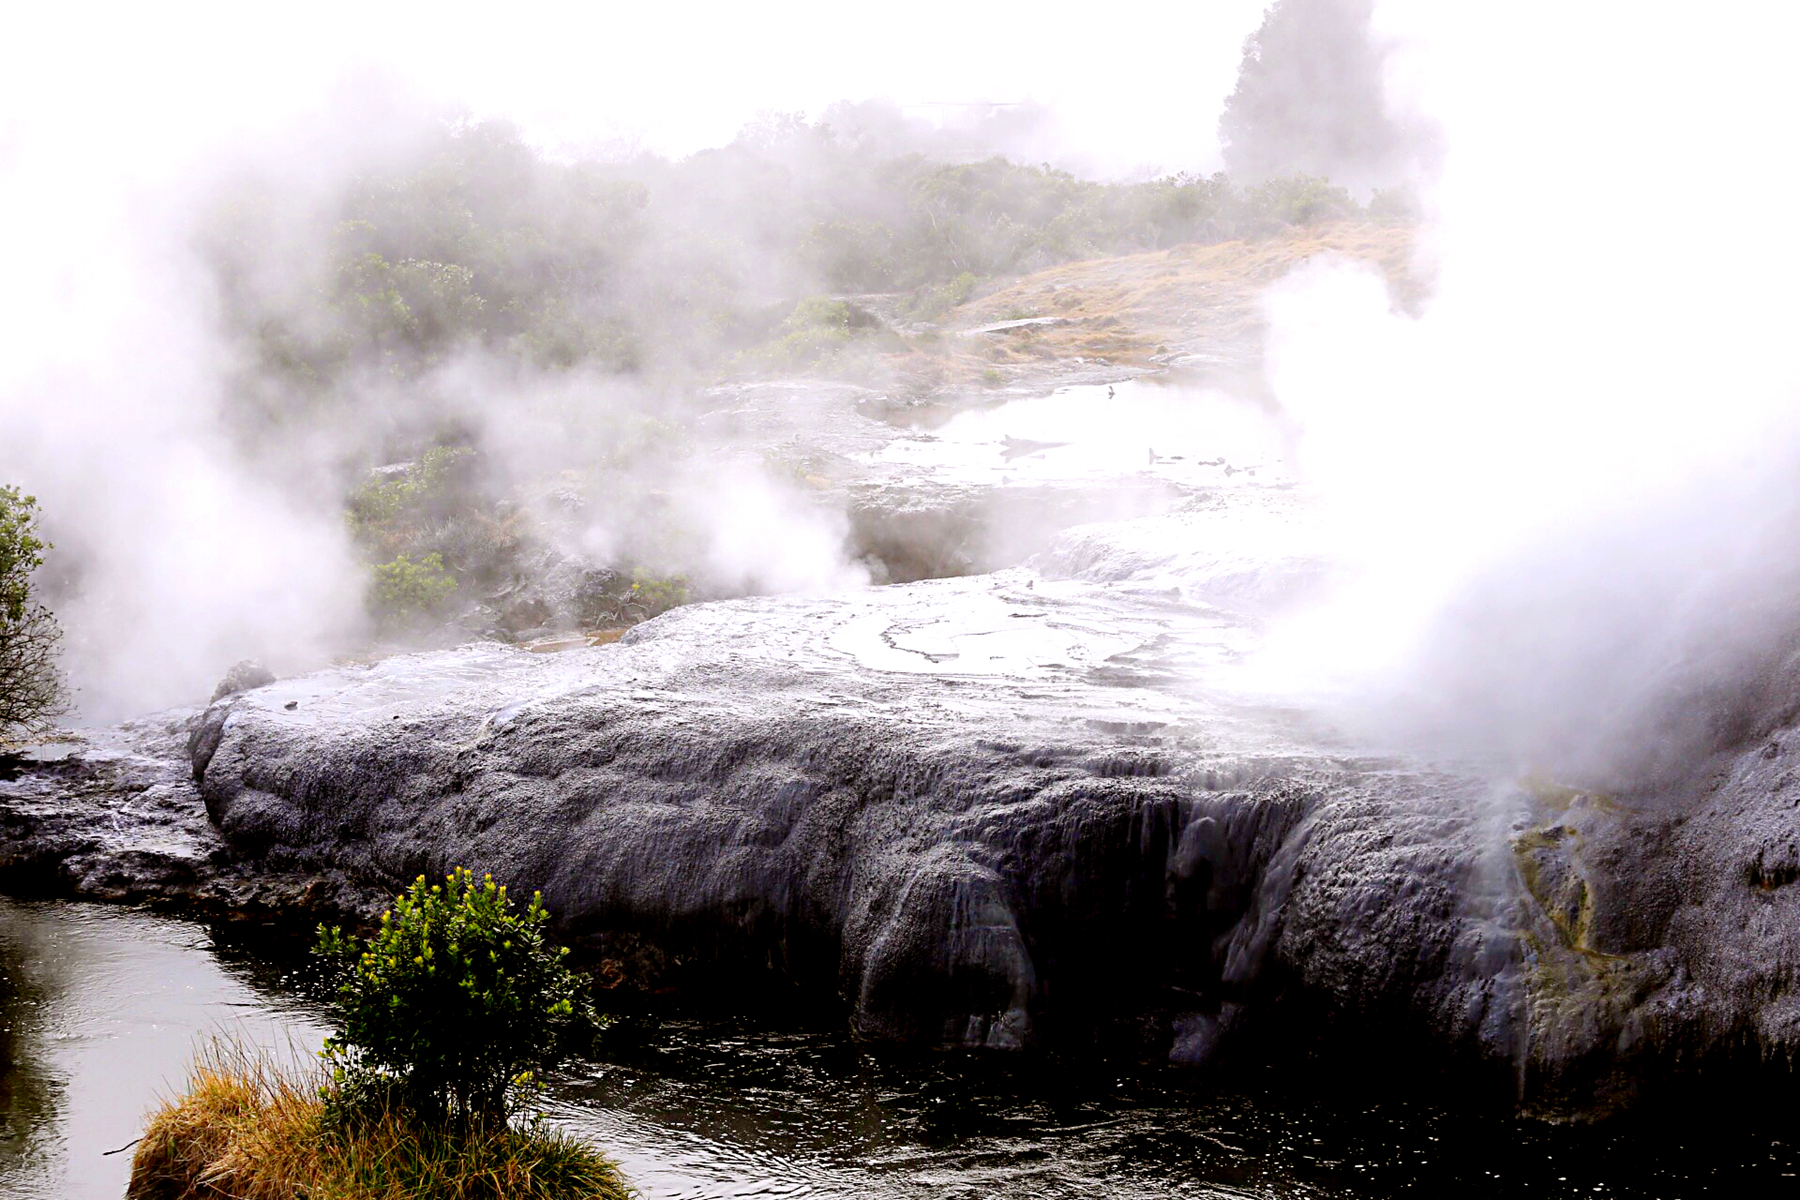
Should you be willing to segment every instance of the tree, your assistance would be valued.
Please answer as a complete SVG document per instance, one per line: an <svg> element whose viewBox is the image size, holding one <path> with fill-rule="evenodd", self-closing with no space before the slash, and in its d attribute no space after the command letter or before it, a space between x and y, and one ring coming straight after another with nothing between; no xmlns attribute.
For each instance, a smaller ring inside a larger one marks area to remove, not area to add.
<svg viewBox="0 0 1800 1200"><path fill-rule="evenodd" d="M394 1094L418 1116L500 1124L536 1070L550 1069L567 1057L596 1025L582 980L543 939L548 917L537 894L522 912L516 910L504 887L459 867L441 883L431 884L421 875L382 917L376 935L365 941L321 926L318 952L346 968L335 1002L342 1029L325 1044L339 1090L354 1097Z"/></svg>
<svg viewBox="0 0 1800 1200"><path fill-rule="evenodd" d="M44 553L53 547L40 536L37 500L11 486L0 486L0 737L42 732L53 718L66 710L66 690L55 660L62 633L50 610L32 600L32 574L42 565Z"/></svg>
<svg viewBox="0 0 1800 1200"><path fill-rule="evenodd" d="M1388 110L1382 73L1389 48L1371 28L1374 0L1275 0L1259 29L1247 40L1235 90L1228 99L1218 125L1228 171L1242 184L1255 184L1280 176L1303 175L1324 178L1354 188L1391 187L1407 180L1435 156L1437 133L1414 119Z"/></svg>

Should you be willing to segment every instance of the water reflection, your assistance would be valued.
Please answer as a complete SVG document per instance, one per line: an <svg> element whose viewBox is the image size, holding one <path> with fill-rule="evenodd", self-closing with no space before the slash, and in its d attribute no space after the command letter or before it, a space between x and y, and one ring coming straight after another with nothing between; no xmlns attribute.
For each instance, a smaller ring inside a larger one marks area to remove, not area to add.
<svg viewBox="0 0 1800 1200"><path fill-rule="evenodd" d="M1559 1128L1365 1099L1366 1081L1269 1072L1269 1080L1212 1092L1193 1074L1101 1068L1007 1057L909 1053L737 1021L627 1023L608 1037L602 1056L554 1083L547 1116L592 1139L617 1157L645 1200L717 1200L730 1197L1011 1198L1311 1197L1368 1200L1397 1196L1646 1198L1739 1192L1791 1194L1800 1168L1792 1134L1710 1126ZM136 1138L144 1111L181 1080L195 1043L224 1028L257 1044L314 1049L324 1032L316 1003L299 990L293 948L230 939L190 923L95 905L0 902L0 1196L28 1200L122 1196L130 1154L104 1155Z"/></svg>
<svg viewBox="0 0 1800 1200"><path fill-rule="evenodd" d="M16 919L11 907L0 907L0 1194L18 1194L21 1180L30 1174L42 1174L49 1153L59 1099L53 1079L48 1075L40 1052L45 1039L43 1020L60 991L59 981L46 970L27 972L26 963L45 961L39 945L46 931L34 921Z"/></svg>
<svg viewBox="0 0 1800 1200"><path fill-rule="evenodd" d="M222 963L205 928L187 922L98 905L0 901L0 1042L6 1050L0 1065L0 1195L13 1200L115 1200L124 1194L131 1151L107 1155L137 1138L146 1110L181 1082L196 1044L220 1031L289 1054L315 1051L325 1031L316 1018L294 1001L255 986L250 969Z"/></svg>
<svg viewBox="0 0 1800 1200"><path fill-rule="evenodd" d="M636 1043L614 1044L602 1061L561 1085L552 1115L618 1153L648 1196L690 1199L751 1196L1009 1198L1308 1197L1368 1200L1397 1196L1520 1197L1671 1197L1739 1190L1789 1192L1800 1175L1800 1152L1788 1130L1722 1129L1692 1114L1677 1124L1571 1127L1452 1112L1394 1099L1374 1100L1368 1080L1293 1076L1277 1070L1218 1092L1190 1073L1159 1070L1108 1072L1093 1065L1035 1062L1000 1056L911 1055L824 1038L714 1023L664 1026Z"/></svg>
<svg viewBox="0 0 1800 1200"><path fill-rule="evenodd" d="M1131 479L1153 479L1211 487L1248 482L1266 483L1286 477L1287 441L1282 427L1261 405L1217 388L1153 376L1109 385L1074 385L1044 395L1017 398L995 405L961 410L931 430L906 430L876 451L854 456L861 461L915 467L939 478L964 483L1010 484Z"/></svg>

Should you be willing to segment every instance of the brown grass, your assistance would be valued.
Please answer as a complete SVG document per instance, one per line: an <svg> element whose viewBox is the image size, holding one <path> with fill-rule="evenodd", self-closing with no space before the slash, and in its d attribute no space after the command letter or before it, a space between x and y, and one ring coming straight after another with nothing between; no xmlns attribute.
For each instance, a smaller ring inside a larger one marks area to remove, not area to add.
<svg viewBox="0 0 1800 1200"><path fill-rule="evenodd" d="M1263 332L1262 294L1268 285L1307 261L1327 256L1372 264L1387 277L1397 307L1412 309L1423 299L1425 284L1413 267L1414 231L1409 228L1343 221L1287 229L1265 238L1179 246L1141 254L1068 263L1020 278L957 308L946 321L947 330L966 330L1022 316L1057 318L1059 323L996 334L948 333L915 350L913 366L946 382L993 381L1031 372L1046 362L1102 359L1112 364L1143 367L1179 352L1234 347L1254 352Z"/></svg>
<svg viewBox="0 0 1800 1200"><path fill-rule="evenodd" d="M187 1092L154 1111L135 1154L126 1200L600 1200L623 1200L631 1193L614 1165L592 1148L554 1131L502 1129L461 1132L423 1126L392 1113L336 1128L327 1124L318 1078L276 1067L269 1059L227 1044L204 1052L191 1071Z"/></svg>

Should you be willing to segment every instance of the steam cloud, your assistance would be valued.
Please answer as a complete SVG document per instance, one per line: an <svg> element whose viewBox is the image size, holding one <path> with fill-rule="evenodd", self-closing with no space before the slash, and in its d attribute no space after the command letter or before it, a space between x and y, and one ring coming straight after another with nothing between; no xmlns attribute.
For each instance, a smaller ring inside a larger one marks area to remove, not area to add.
<svg viewBox="0 0 1800 1200"><path fill-rule="evenodd" d="M1264 669L1295 687L1340 698L1345 722L1367 731L1574 775L1662 777L1756 731L1782 702L1799 623L1795 473L1799 249L1778 206L1794 182L1787 124L1800 99L1787 59L1800 18L1759 5L1687 20L1639 6L1527 4L1471 15L1422 0L1381 0L1373 12L1396 127L1442 126L1444 161L1426 196L1435 291L1422 317L1395 314L1379 280L1327 263L1288 280L1271 295L1270 375L1358 582L1277 630ZM12 348L0 358L0 475L40 495L59 546L48 588L70 634L69 663L86 717L104 719L198 698L234 658L258 653L289 669L321 660L362 633L361 582L341 517L342 487L417 401L370 380L352 437L324 422L260 440L220 418L226 391L246 370L218 336L220 298L191 255L195 198L217 195L227 168L262 171L304 212L349 172L401 149L420 107L337 49L329 20L291 31L293 54L251 55L274 30L223 12L203 29L135 18L84 44L85 70L33 68L28 47L70 44L68 27L28 29L8 49L0 162L8 207L0 241L12 269L0 311ZM727 502L686 513L719 588L815 588L858 581L833 520L740 453L652 479L679 507L709 489ZM431 384L441 414L460 412L500 475L543 476L601 450L609 413L654 411L658 399L603 377L518 378L473 354L446 363ZM573 63L532 59L542 37L493 48L505 68L467 74L469 41L428 25L405 43L434 95L474 81L489 105L541 118L567 109L568 95L508 92L521 78L577 78ZM1081 121L1174 113L1170 79L1152 101L1091 81L1046 117L1027 108L952 135L1052 158L1060 143L1102 143ZM1204 40L1217 90L1194 93L1185 126L1202 130L1262 5L1244 0ZM594 554L631 538L631 512L570 520L574 547ZM306 287L305 245L273 248L267 288ZM642 132L544 120L553 141L628 143ZM692 102L672 122L690 147L724 139L749 113L702 131ZM1211 167L1210 145L1163 165ZM771 94L765 108L817 104ZM1142 141L1108 169L1145 159ZM828 95L856 85L824 77Z"/></svg>
<svg viewBox="0 0 1800 1200"><path fill-rule="evenodd" d="M0 316L11 348L0 360L0 473L39 495L57 548L46 590L67 631L67 664L85 713L101 720L192 699L236 657L280 647L293 660L316 658L355 628L357 602L341 520L282 489L234 452L216 418L223 364L203 303L204 287L171 234L178 227L162 180L147 178L146 164L96 153L71 136L85 132L110 148L101 131L80 123L51 130L15 130L7 149L4 254L11 269ZM164 146L171 159L157 171L192 165L180 151Z"/></svg>
<svg viewBox="0 0 1800 1200"><path fill-rule="evenodd" d="M1785 219L1757 212L1754 197L1790 194L1795 166L1779 146L1800 95L1785 64L1794 18L1765 9L1699 22L1655 9L1531 4L1478 14L1398 1L1379 5L1375 19L1403 47L1389 63L1390 102L1422 108L1447 129L1448 159L1429 197L1436 293L1419 319L1393 312L1378 280L1328 264L1287 281L1271 298L1270 374L1281 403L1301 429L1301 462L1330 499L1340 543L1362 568L1357 583L1280 631L1266 668L1337 697L1345 722L1377 734L1495 755L1508 766L1612 783L1650 782L1697 768L1709 751L1756 734L1793 693L1800 573L1796 480L1800 369L1791 351L1800 251Z"/></svg>
<svg viewBox="0 0 1800 1200"><path fill-rule="evenodd" d="M1164 38L1149 49L1166 63L1125 91L1106 73L1071 70L1071 57L1119 59L1141 37L1122 26L1076 45L1031 24L925 3L855 56L828 42L842 12L827 5L780 22L746 10L705 41L670 18L573 6L529 20L479 27L441 5L371 9L328 2L288 12L231 6L98 13L42 6L18 17L0 56L0 184L7 203L0 239L10 270L0 309L9 347L0 358L0 477L39 495L57 551L41 585L68 632L66 661L82 718L104 721L203 697L230 662L254 654L282 671L313 665L364 636L363 574L344 531L342 500L348 476L373 461L418 401L370 379L355 419L259 430L225 418L253 371L219 335L227 302L194 261L196 212L244 173L272 182L294 214L318 207L348 174L404 153L421 120L463 106L519 119L539 147L622 154L639 145L678 155L726 140L759 109L820 111L829 100L871 89L910 92L967 152L995 148L1107 171L1216 166L1217 154L1185 107L1221 97L1261 0L1234 0L1196 19L1192 50ZM835 522L741 454L707 464L703 490L691 476L651 479L700 531L704 584L723 589L831 587L863 578L842 556ZM507 380L479 359L445 364L437 416L455 413L455 378L483 381L462 409L499 476L544 472L592 445L542 424L544 406L580 407L579 432L653 402L608 380ZM303 246L266 245L264 289L316 287ZM568 537L589 551L631 537L629 512L600 517L592 505ZM996 66L996 44L1019 49Z"/></svg>

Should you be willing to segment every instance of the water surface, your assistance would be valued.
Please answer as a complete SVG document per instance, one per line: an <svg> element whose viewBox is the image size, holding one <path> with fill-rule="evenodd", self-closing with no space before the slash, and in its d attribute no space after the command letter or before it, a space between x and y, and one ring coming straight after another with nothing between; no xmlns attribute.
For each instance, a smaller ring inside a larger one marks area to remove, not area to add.
<svg viewBox="0 0 1800 1200"><path fill-rule="evenodd" d="M316 1051L326 1032L314 1007L302 1000L274 967L242 956L222 955L205 926L97 904L0 900L0 1196L12 1200L117 1200L124 1192L132 1153L127 1147L140 1133L144 1116L157 1100L178 1090L197 1044L220 1033L297 1058Z"/></svg>
<svg viewBox="0 0 1800 1200"><path fill-rule="evenodd" d="M1217 389L1159 375L1109 384L1068 386L1044 395L1014 398L998 404L966 409L930 429L907 430L876 451L854 456L863 461L913 466L942 481L992 484L1090 483L1128 478L1212 486L1234 483L1269 483L1289 477L1288 448L1283 429L1262 406Z"/></svg>
<svg viewBox="0 0 1800 1200"><path fill-rule="evenodd" d="M715 1200L730 1197L1012 1198L1305 1197L1377 1200L1388 1197L1679 1197L1795 1194L1800 1167L1795 1135L1736 1126L1554 1127L1371 1099L1368 1079L1281 1072L1214 1091L1192 1073L1039 1062L1008 1056L896 1052L827 1034L772 1028L766 1019L630 1021L610 1036L602 1055L555 1082L547 1116L612 1151L646 1200ZM294 961L190 922L101 905L0 900L0 1196L13 1200L116 1200L123 1192L131 1152L105 1154L137 1137L144 1112L179 1083L194 1046L220 1031L303 1056L325 1033L318 1003L301 989Z"/></svg>

